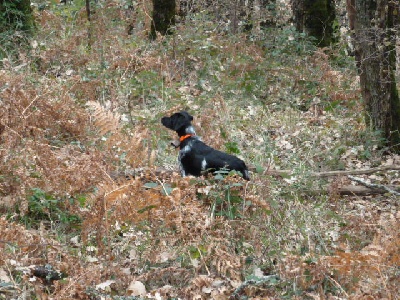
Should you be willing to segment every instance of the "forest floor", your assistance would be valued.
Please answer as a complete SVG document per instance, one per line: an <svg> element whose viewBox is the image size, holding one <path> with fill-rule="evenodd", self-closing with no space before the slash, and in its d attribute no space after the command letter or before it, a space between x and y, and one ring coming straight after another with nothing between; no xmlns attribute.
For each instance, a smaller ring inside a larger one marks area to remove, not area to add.
<svg viewBox="0 0 400 300"><path fill-rule="evenodd" d="M106 6L97 8L89 24L84 8L77 2L70 5L50 5L36 9L38 29L28 48L22 46L2 61L0 79L0 299L400 299L400 211L395 189L399 184L400 156L383 147L379 134L366 128L354 60L346 55L345 42L332 49L318 49L302 35L287 26L266 29L254 36L240 33L233 35L206 13L193 14L177 24L175 34L149 42L145 8L138 5L134 19L121 1L108 1ZM182 178L178 172L177 151L169 144L176 134L161 125L160 118L180 110L187 110L193 115L196 132L208 145L241 157L251 168L251 180L247 183L237 175ZM386 193L343 194L343 188L361 185L357 178L366 183L390 187ZM378 167L376 172L353 175L322 176L323 171L366 170ZM127 35L127 23L132 25L133 34Z"/></svg>

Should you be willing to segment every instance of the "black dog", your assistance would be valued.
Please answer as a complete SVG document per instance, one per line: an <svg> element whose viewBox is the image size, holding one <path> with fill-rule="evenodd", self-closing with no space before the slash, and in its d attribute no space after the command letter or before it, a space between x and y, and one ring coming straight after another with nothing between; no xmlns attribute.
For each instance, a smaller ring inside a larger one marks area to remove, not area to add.
<svg viewBox="0 0 400 300"><path fill-rule="evenodd" d="M160 122L166 127L177 132L180 140L179 149L180 147L179 156L178 157L182 176L190 175L199 176L207 172L214 172L222 169L239 171L242 175L244 179L249 180L249 172L244 162L235 156L216 150L208 146L197 137L191 122L193 118L190 114L185 111L181 111L169 117L163 117Z"/></svg>

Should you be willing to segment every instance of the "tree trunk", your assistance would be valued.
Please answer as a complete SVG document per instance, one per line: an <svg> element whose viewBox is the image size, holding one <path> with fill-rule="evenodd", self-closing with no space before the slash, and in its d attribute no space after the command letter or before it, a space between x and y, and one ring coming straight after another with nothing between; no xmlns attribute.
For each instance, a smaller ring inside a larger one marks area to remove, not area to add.
<svg viewBox="0 0 400 300"><path fill-rule="evenodd" d="M334 33L334 22L336 17L335 10L335 0L291 0L291 4L296 28L298 32L305 32L316 39L315 42L317 46L322 47L330 46L331 44L335 42Z"/></svg>
<svg viewBox="0 0 400 300"><path fill-rule="evenodd" d="M171 34L170 26L176 25L175 24L176 3L175 0L152 0L153 4L153 9L151 29L150 38L154 40L157 36L158 31L161 35Z"/></svg>
<svg viewBox="0 0 400 300"><path fill-rule="evenodd" d="M382 0L378 1L374 0L355 0L356 17L354 22L356 49L355 54L360 76L361 91L364 102L366 124L372 128L381 132L383 136L397 153L400 149L400 101L395 81L396 53L395 47L396 41L395 27L398 22L400 5L398 1Z"/></svg>

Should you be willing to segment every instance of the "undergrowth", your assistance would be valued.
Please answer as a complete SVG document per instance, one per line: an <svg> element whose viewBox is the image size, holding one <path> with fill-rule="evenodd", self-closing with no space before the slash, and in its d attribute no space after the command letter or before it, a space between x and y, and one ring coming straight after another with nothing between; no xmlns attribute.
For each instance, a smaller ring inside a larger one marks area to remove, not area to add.
<svg viewBox="0 0 400 300"><path fill-rule="evenodd" d="M336 297L347 298L368 297L396 299L397 295L399 230L396 224L400 216L394 197L386 196L389 209L357 197L347 198L338 196L337 187L346 180L316 178L313 172L381 165L386 160L398 161L398 157L384 156L377 134L364 127L355 67L340 49L316 49L308 38L288 26L277 26L250 36L245 33L232 34L207 11L194 11L175 26L175 34L152 42L147 40L149 25L147 2L111 1L93 3L94 15L88 24L82 0L63 5L42 1L37 8L38 31L29 48L21 48L19 58L4 64L0 72L0 213L0 288L0 299L11 297L70 299L128 299L133 296L190 299L264 298L295 299ZM218 174L204 178L182 178L177 169L177 152L168 141L176 137L160 125L160 117L182 109L189 110L195 117L193 123L199 136L209 145L241 157L251 168L251 182L245 182L236 174ZM67 275L62 281L31 280L31 265L49 265ZM271 176L269 170L287 170L279 176ZM147 293L138 293L137 282L143 283ZM128 36L128 26L135 33Z"/></svg>

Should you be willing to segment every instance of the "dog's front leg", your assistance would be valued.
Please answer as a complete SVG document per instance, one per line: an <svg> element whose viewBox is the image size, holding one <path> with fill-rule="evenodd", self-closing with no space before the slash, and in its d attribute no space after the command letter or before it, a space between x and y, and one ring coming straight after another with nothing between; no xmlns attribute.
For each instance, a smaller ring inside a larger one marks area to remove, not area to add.
<svg viewBox="0 0 400 300"><path fill-rule="evenodd" d="M186 173L184 169L183 168L183 167L181 163L179 167L180 169L181 175L182 177L186 177Z"/></svg>
<svg viewBox="0 0 400 300"><path fill-rule="evenodd" d="M184 177L186 176L186 171L184 169L182 162L183 157L185 156L185 152L181 150L182 151L179 151L178 159L179 169L181 173L181 176Z"/></svg>

